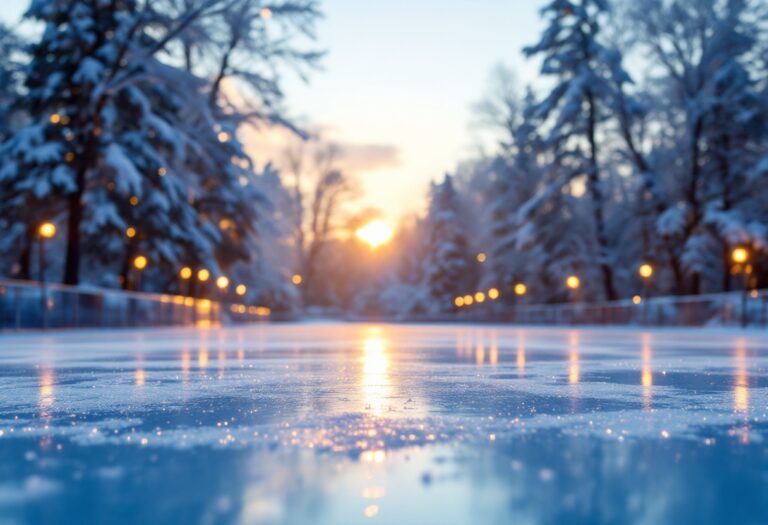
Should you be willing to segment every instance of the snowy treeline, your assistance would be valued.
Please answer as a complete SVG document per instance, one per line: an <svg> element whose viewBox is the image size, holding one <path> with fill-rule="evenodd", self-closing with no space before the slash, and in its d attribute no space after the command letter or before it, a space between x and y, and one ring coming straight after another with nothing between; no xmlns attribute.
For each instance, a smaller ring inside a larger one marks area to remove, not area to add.
<svg viewBox="0 0 768 525"><path fill-rule="evenodd" d="M450 269L462 267L478 252L487 252L477 287L498 286L509 301L552 302L569 300L565 279L573 273L581 278L580 297L587 300L625 298L641 292L643 285L637 269L645 262L656 268L650 283L652 294L694 294L742 288L744 271L752 288L768 285L768 3L758 0L550 0L540 11L546 26L541 38L522 51L541 65L540 86L519 90L512 71L502 68L496 72L490 94L476 107L481 122L496 127L497 149L460 167L455 186L465 209L455 227L464 228L471 243L459 254L455 231L446 229L441 244L429 233L424 236L432 260L420 281L442 310L451 309L451 302L443 297L446 283L434 283L434 272L445 277L456 295L473 292L470 285L450 276ZM736 265L730 256L735 247L746 247L751 253L750 265ZM447 217L448 207L437 207L433 188L433 204L424 226ZM529 292L524 299L514 298L513 284L525 283Z"/></svg>
<svg viewBox="0 0 768 525"><path fill-rule="evenodd" d="M143 289L190 292L195 278L183 283L178 274L182 268L207 269L213 278L226 274L232 282L248 284L247 299L278 305L291 301L290 273L279 258L283 236L274 203L286 191L270 165L256 167L237 136L244 126L279 125L299 131L285 115L280 77L288 68L303 76L321 56L312 49L313 27L319 13L316 0L278 0L269 3L253 0L32 0L25 15L40 31L27 42L7 28L0 27L0 108L0 274L21 278L35 277L37 228L43 220L55 223L59 231L49 252L51 277L70 284L135 287L134 257L144 255L149 262L142 276Z"/></svg>

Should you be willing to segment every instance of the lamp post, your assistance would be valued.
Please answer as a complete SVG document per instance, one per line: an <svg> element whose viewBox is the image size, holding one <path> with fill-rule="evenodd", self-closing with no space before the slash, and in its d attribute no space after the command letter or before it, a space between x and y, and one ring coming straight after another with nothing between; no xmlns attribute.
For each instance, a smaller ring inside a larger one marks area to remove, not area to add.
<svg viewBox="0 0 768 525"><path fill-rule="evenodd" d="M184 267L180 270L179 275L182 281L182 284L179 291L183 294L185 293L189 296L191 296L191 285L192 269L189 267ZM183 284L186 283L186 286Z"/></svg>
<svg viewBox="0 0 768 525"><path fill-rule="evenodd" d="M220 290L220 299L223 303L226 298L226 291L229 285L229 279L225 276L221 276L217 278L216 283L217 288Z"/></svg>
<svg viewBox="0 0 768 525"><path fill-rule="evenodd" d="M750 255L748 250L743 247L738 247L733 250L732 257L733 262L737 264L742 277L742 282L741 315L741 326L744 327L747 325L747 314L746 310L747 306L748 282L749 277L748 264Z"/></svg>
<svg viewBox="0 0 768 525"><path fill-rule="evenodd" d="M647 310L648 308L647 301L651 277L653 276L654 270L653 266L648 263L644 263L639 267L638 272L643 281L642 293L643 313L644 322L647 324L648 320Z"/></svg>
<svg viewBox="0 0 768 525"><path fill-rule="evenodd" d="M527 293L527 285L521 282L515 284L513 289L517 299L514 304L513 309L513 318L516 323L518 320L518 308L523 298Z"/></svg>
<svg viewBox="0 0 768 525"><path fill-rule="evenodd" d="M39 238L39 277L41 284L41 301L42 309L43 329L47 329L48 321L47 287L45 276L45 241L54 237L56 233L56 228L54 224L50 222L45 222L40 225L38 230Z"/></svg>
<svg viewBox="0 0 768 525"><path fill-rule="evenodd" d="M141 275L142 271L147 267L148 261L146 257L142 255L139 255L134 258L133 262L133 266L136 271L135 274L135 291L140 291L141 281Z"/></svg>
<svg viewBox="0 0 768 525"><path fill-rule="evenodd" d="M569 275L566 280L566 285L569 290L571 290L570 294L572 303L575 303L577 298L577 294L580 287L580 278L575 275ZM571 309L571 324L573 324L574 320L573 312L575 312L575 308L572 304Z"/></svg>

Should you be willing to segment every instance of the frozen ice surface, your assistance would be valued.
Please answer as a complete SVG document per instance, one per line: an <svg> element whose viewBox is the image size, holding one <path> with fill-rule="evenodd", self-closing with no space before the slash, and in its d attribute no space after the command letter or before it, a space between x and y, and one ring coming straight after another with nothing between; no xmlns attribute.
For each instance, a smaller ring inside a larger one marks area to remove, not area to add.
<svg viewBox="0 0 768 525"><path fill-rule="evenodd" d="M354 524L663 523L768 524L768 424L768 333L698 330L659 331L435 325L378 325L322 323L203 329L77 332L0 336L0 523Z"/></svg>

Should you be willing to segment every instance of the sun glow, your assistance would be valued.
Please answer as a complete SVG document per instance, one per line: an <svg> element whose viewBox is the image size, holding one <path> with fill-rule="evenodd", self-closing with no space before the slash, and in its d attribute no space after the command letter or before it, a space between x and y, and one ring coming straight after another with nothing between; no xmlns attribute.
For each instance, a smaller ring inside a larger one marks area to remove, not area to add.
<svg viewBox="0 0 768 525"><path fill-rule="evenodd" d="M394 232L393 228L386 222L379 220L374 220L356 231L355 234L357 238L369 245L372 249L376 249L387 243L392 239Z"/></svg>

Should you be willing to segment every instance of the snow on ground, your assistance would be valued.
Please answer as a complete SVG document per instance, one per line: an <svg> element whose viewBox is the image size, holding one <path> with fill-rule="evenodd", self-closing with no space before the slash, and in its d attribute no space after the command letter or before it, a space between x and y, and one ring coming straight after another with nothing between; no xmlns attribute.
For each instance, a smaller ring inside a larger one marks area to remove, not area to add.
<svg viewBox="0 0 768 525"><path fill-rule="evenodd" d="M0 336L0 523L35 523L134 522L239 523L501 523L609 523L721 522L764 523L768 517L768 505L761 496L767 488L768 334L738 331L535 328L452 325L382 325L315 323L212 329L117 330ZM703 505L701 494L713 495Z"/></svg>

